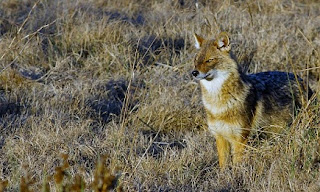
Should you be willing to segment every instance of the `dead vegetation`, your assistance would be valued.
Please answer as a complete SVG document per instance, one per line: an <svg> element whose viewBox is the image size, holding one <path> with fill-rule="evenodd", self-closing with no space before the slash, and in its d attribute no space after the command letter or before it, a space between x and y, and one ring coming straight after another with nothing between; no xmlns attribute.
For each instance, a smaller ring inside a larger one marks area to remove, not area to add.
<svg viewBox="0 0 320 192"><path fill-rule="evenodd" d="M320 57L320 4L315 0L302 0L290 1L284 0L208 1L204 0L154 1L100 1L2 0L0 6L0 191L104 191L108 190L139 191L320 191L320 158L319 116L320 105L314 100L319 99ZM206 130L206 121L200 98L200 89L190 76L195 52L193 45L193 31L211 38L221 31L228 31L231 37L233 52L238 61L247 72L278 70L293 72L308 80L315 93L313 99L302 108L289 127L284 127L283 133L266 140L258 140L254 135L247 149L243 163L224 172L219 172L213 138Z"/></svg>

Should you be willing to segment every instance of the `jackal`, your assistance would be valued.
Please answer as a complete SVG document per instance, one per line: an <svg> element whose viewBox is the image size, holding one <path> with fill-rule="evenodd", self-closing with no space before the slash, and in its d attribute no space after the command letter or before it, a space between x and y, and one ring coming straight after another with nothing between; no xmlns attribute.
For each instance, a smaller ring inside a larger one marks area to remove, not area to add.
<svg viewBox="0 0 320 192"><path fill-rule="evenodd" d="M231 153L233 163L239 162L251 131L258 128L264 128L264 132L280 132L282 128L292 121L292 116L296 106L301 106L306 95L310 98L312 92L308 86L304 86L302 79L291 73L275 71L257 73L248 75L242 72L235 60L231 58L230 53L231 46L228 34L222 31L215 40L207 40L196 34L195 35L195 46L199 51L195 58L194 62L195 68L192 72L193 77L200 81L203 102L207 115L208 128L215 137L219 160L219 164L222 169L226 166Z"/></svg>

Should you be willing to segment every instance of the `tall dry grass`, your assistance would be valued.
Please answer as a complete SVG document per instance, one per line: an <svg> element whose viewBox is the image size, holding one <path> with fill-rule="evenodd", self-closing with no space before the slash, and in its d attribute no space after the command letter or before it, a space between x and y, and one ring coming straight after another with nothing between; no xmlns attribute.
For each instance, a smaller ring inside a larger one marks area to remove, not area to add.
<svg viewBox="0 0 320 192"><path fill-rule="evenodd" d="M101 191L110 189L128 191L320 191L319 104L314 99L319 98L320 58L320 4L315 0L284 0L208 1L204 0L192 1L181 0L177 1L94 1L2 0L0 4L0 153L0 191L81 191L88 190ZM276 70L294 72L310 83L315 95L293 118L293 124L283 128L283 132L267 140L259 140L253 135L245 154L243 163L223 172L218 169L213 137L207 132L205 116L202 106L199 85L190 78L195 51L192 36L194 31L207 37L213 37L221 31L228 31L231 36L233 53L243 68L249 72Z"/></svg>

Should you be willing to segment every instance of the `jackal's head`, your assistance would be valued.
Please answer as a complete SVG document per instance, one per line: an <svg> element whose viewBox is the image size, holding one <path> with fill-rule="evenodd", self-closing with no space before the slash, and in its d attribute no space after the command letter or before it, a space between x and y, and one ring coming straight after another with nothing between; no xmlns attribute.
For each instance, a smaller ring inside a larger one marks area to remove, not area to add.
<svg viewBox="0 0 320 192"><path fill-rule="evenodd" d="M228 36L226 32L221 32L215 40L207 40L196 34L194 34L195 40L195 46L199 51L196 56L194 60L194 64L195 68L192 72L192 74L196 79L200 80L205 79L209 81L217 77L220 72L227 72L231 71L236 70L237 66L235 62L231 58L229 53L230 49L230 41Z"/></svg>

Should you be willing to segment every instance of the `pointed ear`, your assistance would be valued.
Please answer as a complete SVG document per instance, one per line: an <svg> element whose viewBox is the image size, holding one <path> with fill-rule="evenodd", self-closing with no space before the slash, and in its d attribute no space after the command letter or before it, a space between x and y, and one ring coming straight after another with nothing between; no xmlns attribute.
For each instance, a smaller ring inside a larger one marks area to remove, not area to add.
<svg viewBox="0 0 320 192"><path fill-rule="evenodd" d="M228 34L226 32L222 32L218 35L217 42L217 48L223 51L225 51L229 52L231 48L230 47L230 40Z"/></svg>
<svg viewBox="0 0 320 192"><path fill-rule="evenodd" d="M194 32L195 41L195 45L196 49L200 49L204 40L204 38L203 38L195 33Z"/></svg>

